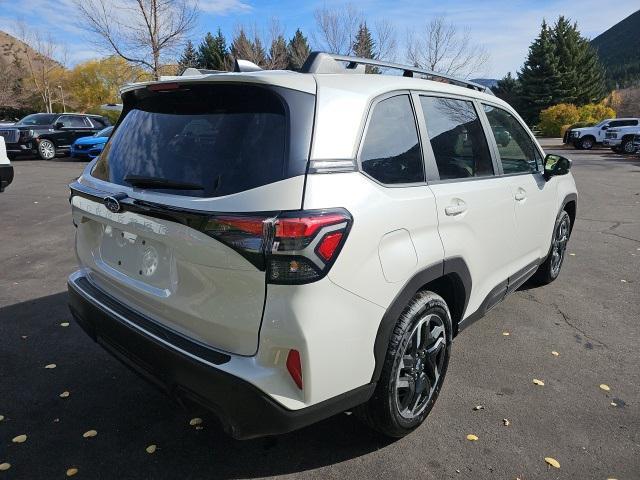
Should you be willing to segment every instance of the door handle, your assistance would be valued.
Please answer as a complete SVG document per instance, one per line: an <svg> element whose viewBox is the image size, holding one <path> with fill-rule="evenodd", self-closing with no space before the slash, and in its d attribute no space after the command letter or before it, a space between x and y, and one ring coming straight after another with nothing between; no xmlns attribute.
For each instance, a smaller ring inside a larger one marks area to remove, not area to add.
<svg viewBox="0 0 640 480"><path fill-rule="evenodd" d="M519 187L516 192L514 196L515 200L518 201L522 201L526 199L526 191L523 189Z"/></svg>
<svg viewBox="0 0 640 480"><path fill-rule="evenodd" d="M457 198L452 205L445 207L445 214L449 216L455 216L465 212L467 209L465 202Z"/></svg>

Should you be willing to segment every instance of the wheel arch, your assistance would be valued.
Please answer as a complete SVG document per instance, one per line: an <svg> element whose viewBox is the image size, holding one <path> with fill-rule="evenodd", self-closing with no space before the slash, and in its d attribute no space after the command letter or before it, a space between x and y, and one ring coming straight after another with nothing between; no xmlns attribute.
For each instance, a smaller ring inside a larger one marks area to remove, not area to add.
<svg viewBox="0 0 640 480"><path fill-rule="evenodd" d="M458 332L458 326L465 312L471 291L471 276L465 261L459 257L452 257L425 268L417 272L405 283L387 309L379 325L374 346L375 368L372 378L372 382L377 382L382 371L392 331L398 319L413 297L422 290L429 290L441 296L447 304L451 315L454 337Z"/></svg>
<svg viewBox="0 0 640 480"><path fill-rule="evenodd" d="M561 210L567 211L571 221L570 228L570 232L572 232L574 226L577 213L577 194L571 193L565 196L563 201Z"/></svg>

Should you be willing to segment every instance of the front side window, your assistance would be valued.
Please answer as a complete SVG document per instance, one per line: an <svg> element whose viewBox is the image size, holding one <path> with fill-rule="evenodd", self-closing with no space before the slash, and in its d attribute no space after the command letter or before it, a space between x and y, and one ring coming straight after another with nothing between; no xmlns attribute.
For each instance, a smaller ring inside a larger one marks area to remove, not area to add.
<svg viewBox="0 0 640 480"><path fill-rule="evenodd" d="M516 118L505 110L485 104L483 106L496 142L504 174L531 173L537 172L541 169L542 163L542 158L539 152L530 136Z"/></svg>
<svg viewBox="0 0 640 480"><path fill-rule="evenodd" d="M26 116L16 123L16 125L23 126L40 126L51 125L55 121L58 116L57 114L32 114Z"/></svg>
<svg viewBox="0 0 640 480"><path fill-rule="evenodd" d="M421 103L428 133L441 180L490 176L494 174L492 161L489 149L480 120L474 106L471 101L446 98L421 96Z"/></svg>
<svg viewBox="0 0 640 480"><path fill-rule="evenodd" d="M365 137L360 157L363 171L382 183L387 184L398 184L424 182L423 164L415 119L411 103L408 95L404 94L383 100L375 105Z"/></svg>

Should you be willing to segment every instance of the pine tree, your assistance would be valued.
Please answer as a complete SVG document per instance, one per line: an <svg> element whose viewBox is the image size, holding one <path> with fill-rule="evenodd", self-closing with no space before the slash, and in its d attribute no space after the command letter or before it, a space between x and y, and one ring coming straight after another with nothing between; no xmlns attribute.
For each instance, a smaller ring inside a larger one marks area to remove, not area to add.
<svg viewBox="0 0 640 480"><path fill-rule="evenodd" d="M517 79L512 76L510 71L506 76L497 82L497 85L491 89L495 95L510 104L514 108L519 111L521 106L520 103L521 92L520 83Z"/></svg>
<svg viewBox="0 0 640 480"><path fill-rule="evenodd" d="M578 96L578 91L580 87L578 71L576 61L580 51L579 44L580 36L576 25L571 25L570 21L561 15L551 31L551 35L555 48L555 53L558 63L556 75L558 82L558 89L556 93L556 103L575 103Z"/></svg>
<svg viewBox="0 0 640 480"><path fill-rule="evenodd" d="M528 123L537 123L539 114L541 110L557 103L560 87L558 75L558 60L556 56L556 50L552 36L552 31L543 20L540 33L529 48L529 53L522 69L519 73L519 81L521 89L521 113Z"/></svg>
<svg viewBox="0 0 640 480"><path fill-rule="evenodd" d="M230 62L228 58L229 54L226 43L226 40L219 27L215 38L209 31L198 48L198 58L200 67L205 69L220 70L227 70Z"/></svg>
<svg viewBox="0 0 640 480"><path fill-rule="evenodd" d="M178 74L181 74L185 69L190 68L198 68L199 65L197 53L191 40L188 40L184 50L178 62Z"/></svg>
<svg viewBox="0 0 640 480"><path fill-rule="evenodd" d="M278 35L275 39L272 40L267 63L267 69L281 70L286 69L288 64L288 59L287 44L285 39L282 35Z"/></svg>
<svg viewBox="0 0 640 480"><path fill-rule="evenodd" d="M235 59L241 59L250 61L259 66L263 67L267 65L267 56L261 41L256 34L253 41L249 40L243 28L240 28L233 40L230 48L231 54Z"/></svg>
<svg viewBox="0 0 640 480"><path fill-rule="evenodd" d="M375 43L370 31L365 22L362 22L359 27L352 48L354 55L364 58L372 59L376 59L375 47ZM379 69L375 67L367 65L366 68L366 73L379 73Z"/></svg>
<svg viewBox="0 0 640 480"><path fill-rule="evenodd" d="M287 48L288 60L288 64L287 68L293 70L299 70L305 62L311 51L307 38L303 35L300 29L297 29L294 35L289 42Z"/></svg>

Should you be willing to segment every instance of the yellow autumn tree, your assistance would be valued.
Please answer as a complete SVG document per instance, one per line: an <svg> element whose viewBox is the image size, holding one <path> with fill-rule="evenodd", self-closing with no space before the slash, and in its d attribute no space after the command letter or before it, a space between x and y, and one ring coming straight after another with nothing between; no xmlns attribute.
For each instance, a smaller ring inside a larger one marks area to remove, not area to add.
<svg viewBox="0 0 640 480"><path fill-rule="evenodd" d="M74 104L77 110L84 111L106 103L120 103L119 88L126 83L140 81L146 79L146 74L139 67L133 66L119 57L112 56L97 60L89 60L78 65L68 72L66 83L70 99Z"/></svg>

